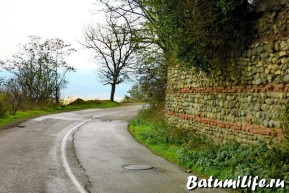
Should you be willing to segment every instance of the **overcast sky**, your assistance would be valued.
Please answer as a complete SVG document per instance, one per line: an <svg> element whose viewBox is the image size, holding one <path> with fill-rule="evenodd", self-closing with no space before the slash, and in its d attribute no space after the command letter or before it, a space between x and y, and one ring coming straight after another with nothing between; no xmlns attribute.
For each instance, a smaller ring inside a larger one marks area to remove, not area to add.
<svg viewBox="0 0 289 193"><path fill-rule="evenodd" d="M96 63L93 59L91 51L83 49L78 42L82 40L83 36L83 29L85 25L104 22L104 13L91 14L101 8L95 4L97 0L0 0L0 60L5 60L11 57L11 55L17 52L17 46L19 43L23 44L27 43L29 35L34 35L42 37L43 39L56 38L63 39L65 43L72 44L72 47L76 48L77 52L72 55L67 61L71 65L77 68L77 73L68 76L70 82L67 89L63 93L63 97L74 96L96 98L108 98L110 90L109 86L104 86L99 83L98 82L95 76ZM117 88L116 99L122 98L130 86L131 85L124 85Z"/></svg>

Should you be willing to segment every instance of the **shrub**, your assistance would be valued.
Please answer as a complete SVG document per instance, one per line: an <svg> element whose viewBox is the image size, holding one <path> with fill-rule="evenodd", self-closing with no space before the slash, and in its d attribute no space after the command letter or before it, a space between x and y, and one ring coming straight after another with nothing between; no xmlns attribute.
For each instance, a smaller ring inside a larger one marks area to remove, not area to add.
<svg viewBox="0 0 289 193"><path fill-rule="evenodd" d="M6 117L8 112L8 108L7 104L5 100L5 97L3 93L1 93L0 96L0 118L4 118Z"/></svg>

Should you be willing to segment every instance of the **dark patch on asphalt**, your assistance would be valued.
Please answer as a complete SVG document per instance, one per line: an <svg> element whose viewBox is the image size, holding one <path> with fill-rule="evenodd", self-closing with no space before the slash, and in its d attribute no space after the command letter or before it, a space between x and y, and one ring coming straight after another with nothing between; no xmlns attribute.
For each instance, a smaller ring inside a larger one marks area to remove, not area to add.
<svg viewBox="0 0 289 193"><path fill-rule="evenodd" d="M157 167L154 167L153 170L157 172L165 172L165 169Z"/></svg>
<svg viewBox="0 0 289 193"><path fill-rule="evenodd" d="M148 165L136 164L132 164L128 165L125 165L122 167L128 170L148 170L153 169L153 167Z"/></svg>
<svg viewBox="0 0 289 193"><path fill-rule="evenodd" d="M114 120L110 119L101 119L102 122L112 122Z"/></svg>

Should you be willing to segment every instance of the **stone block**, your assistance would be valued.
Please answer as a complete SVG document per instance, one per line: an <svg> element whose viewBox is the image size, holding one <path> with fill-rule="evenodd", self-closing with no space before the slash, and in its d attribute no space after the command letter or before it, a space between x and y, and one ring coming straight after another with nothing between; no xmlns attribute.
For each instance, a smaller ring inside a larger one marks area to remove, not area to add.
<svg viewBox="0 0 289 193"><path fill-rule="evenodd" d="M280 44L280 50L284 51L288 51L289 49L289 43L286 41L281 41Z"/></svg>
<svg viewBox="0 0 289 193"><path fill-rule="evenodd" d="M274 43L272 41L268 42L268 43L264 45L264 49L268 52L273 52L274 50Z"/></svg>

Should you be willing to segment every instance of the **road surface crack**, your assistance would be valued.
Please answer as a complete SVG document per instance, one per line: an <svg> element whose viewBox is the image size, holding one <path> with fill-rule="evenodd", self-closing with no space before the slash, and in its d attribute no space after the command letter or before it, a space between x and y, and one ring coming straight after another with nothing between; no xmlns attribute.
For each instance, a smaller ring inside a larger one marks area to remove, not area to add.
<svg viewBox="0 0 289 193"><path fill-rule="evenodd" d="M75 142L74 144L75 134L79 131L80 127L78 127L76 131L73 133L72 134L72 146L73 150L77 163L83 171L86 179L86 184L84 186L85 190L89 193L91 193L89 189L90 188L92 187L92 184L90 180L88 175L87 174L85 169L80 162L80 161L77 155L76 151Z"/></svg>

